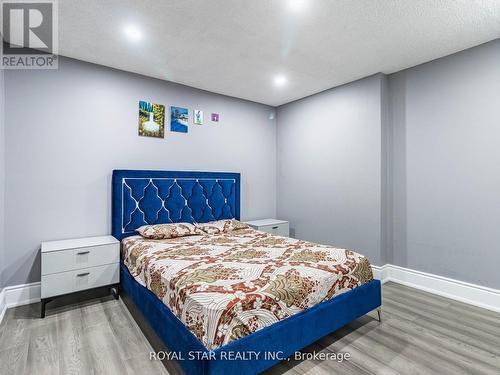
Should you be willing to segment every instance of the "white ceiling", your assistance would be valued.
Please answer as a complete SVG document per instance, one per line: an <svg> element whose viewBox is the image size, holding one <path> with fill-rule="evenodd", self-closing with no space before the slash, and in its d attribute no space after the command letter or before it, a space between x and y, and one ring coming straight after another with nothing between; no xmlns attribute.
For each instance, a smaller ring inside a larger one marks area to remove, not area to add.
<svg viewBox="0 0 500 375"><path fill-rule="evenodd" d="M179 83L219 93L277 106L347 82L379 72L390 73L447 55L500 37L500 0L167 0L59 0L59 51L62 55ZM133 43L124 36L124 29L128 25L134 25L142 30L143 40ZM279 74L285 74L289 81L282 87L274 87L273 78ZM291 1L303 1L303 9L295 12L290 5Z"/></svg>

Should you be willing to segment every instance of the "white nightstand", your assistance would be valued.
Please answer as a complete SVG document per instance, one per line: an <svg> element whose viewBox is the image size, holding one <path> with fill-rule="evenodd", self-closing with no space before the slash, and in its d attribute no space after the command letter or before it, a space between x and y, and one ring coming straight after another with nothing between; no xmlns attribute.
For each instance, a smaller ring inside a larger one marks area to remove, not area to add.
<svg viewBox="0 0 500 375"><path fill-rule="evenodd" d="M266 232L272 234L289 237L289 223L288 221L272 219L263 219L261 220L248 221L244 223L249 225L253 228L257 230Z"/></svg>
<svg viewBox="0 0 500 375"><path fill-rule="evenodd" d="M85 290L109 285L116 299L119 299L119 278L120 242L111 236L101 236L67 240L43 242L41 248L41 318L45 317L45 305L54 297Z"/></svg>

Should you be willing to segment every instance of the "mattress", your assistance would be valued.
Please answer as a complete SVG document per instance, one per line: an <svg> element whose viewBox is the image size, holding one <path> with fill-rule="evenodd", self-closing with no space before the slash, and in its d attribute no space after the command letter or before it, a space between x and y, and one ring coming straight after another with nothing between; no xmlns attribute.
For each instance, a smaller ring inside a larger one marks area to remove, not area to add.
<svg viewBox="0 0 500 375"><path fill-rule="evenodd" d="M203 344L210 351L252 333L322 302L337 296L372 280L373 276L370 264L366 257L353 251L265 233L248 228L227 233L214 235L200 235L161 240L146 239L140 236L131 236L122 240L122 257L132 276L141 284L152 291L186 326Z"/></svg>

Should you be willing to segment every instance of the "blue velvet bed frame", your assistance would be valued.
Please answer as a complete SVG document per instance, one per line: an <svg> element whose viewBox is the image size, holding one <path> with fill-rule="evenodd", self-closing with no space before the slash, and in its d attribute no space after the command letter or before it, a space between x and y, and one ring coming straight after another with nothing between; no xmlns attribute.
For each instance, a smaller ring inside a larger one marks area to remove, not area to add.
<svg viewBox="0 0 500 375"><path fill-rule="evenodd" d="M187 374L237 374L241 375L259 373L348 323L379 307L381 303L381 288L379 280L374 280L328 301L322 303L212 351L208 351L190 330L150 291L137 282L122 262L121 267L121 285L155 331L169 349L185 360L178 361ZM206 222L219 219L240 218L240 174L236 173L114 170L112 182L112 233L119 240L135 234L135 229L146 224L177 222ZM260 353L258 359L251 353Z"/></svg>

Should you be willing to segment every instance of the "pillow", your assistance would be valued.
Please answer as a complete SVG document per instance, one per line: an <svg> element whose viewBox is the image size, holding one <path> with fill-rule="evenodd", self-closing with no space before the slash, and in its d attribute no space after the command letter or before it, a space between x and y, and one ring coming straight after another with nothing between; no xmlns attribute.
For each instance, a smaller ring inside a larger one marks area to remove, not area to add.
<svg viewBox="0 0 500 375"><path fill-rule="evenodd" d="M167 239L195 235L206 234L194 225L190 223L172 223L170 224L166 224L148 225L142 226L136 230L142 237L150 239Z"/></svg>
<svg viewBox="0 0 500 375"><path fill-rule="evenodd" d="M224 220L213 221L205 223L199 223L195 226L200 229L204 232L210 234L229 233L227 232L250 228L247 224L234 219L230 219Z"/></svg>

